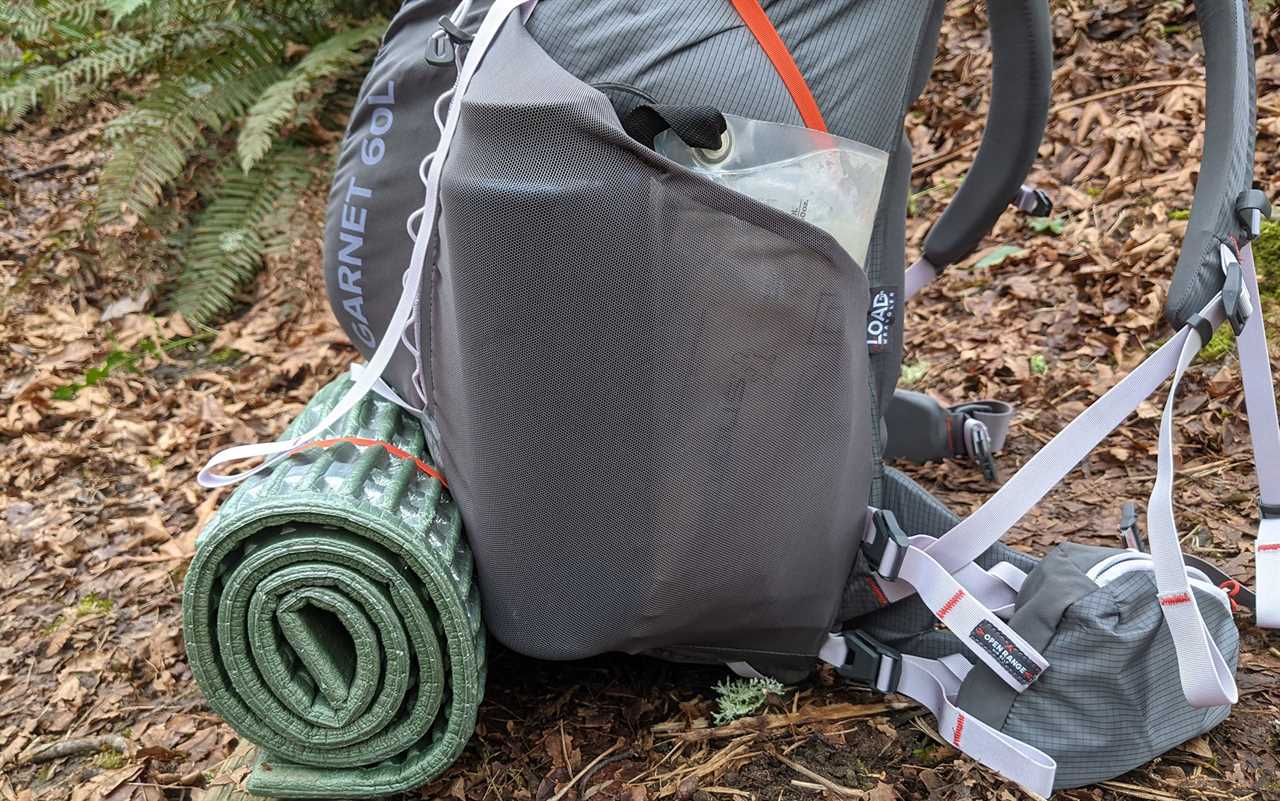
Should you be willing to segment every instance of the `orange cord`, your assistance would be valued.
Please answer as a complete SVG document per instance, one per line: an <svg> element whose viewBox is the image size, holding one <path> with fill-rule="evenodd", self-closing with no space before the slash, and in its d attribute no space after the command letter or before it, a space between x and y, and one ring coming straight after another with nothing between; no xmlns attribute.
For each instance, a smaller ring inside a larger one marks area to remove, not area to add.
<svg viewBox="0 0 1280 801"><path fill-rule="evenodd" d="M737 12L747 27L754 36L769 59L788 90L806 127L823 132L827 131L824 119L807 83L778 32L757 0L731 0Z"/></svg>

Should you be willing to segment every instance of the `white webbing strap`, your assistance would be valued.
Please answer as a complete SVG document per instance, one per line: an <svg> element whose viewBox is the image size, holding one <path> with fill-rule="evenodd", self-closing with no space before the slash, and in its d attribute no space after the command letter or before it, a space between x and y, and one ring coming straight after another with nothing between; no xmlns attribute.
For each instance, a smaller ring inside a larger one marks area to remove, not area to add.
<svg viewBox="0 0 1280 801"><path fill-rule="evenodd" d="M1052 793L1056 769L1055 760L1037 748L1007 735L969 715L955 705L955 700L967 669L962 657L952 656L937 660L902 655L897 657L898 677L896 687L892 682L894 658L882 657L874 687L881 692L897 692L910 698L928 709L935 717L940 735L965 755L1041 797L1046 798ZM847 644L841 635L831 635L820 652L820 658L838 668L845 665L848 655Z"/></svg>
<svg viewBox="0 0 1280 801"><path fill-rule="evenodd" d="M1152 552L1161 606L1173 636L1183 690L1191 705L1202 707L1234 703L1237 693L1232 673L1209 634L1189 586L1172 511L1173 454L1172 433L1176 389L1185 370L1202 346L1201 334L1189 324L1076 419L1038 453L975 513L969 516L923 551L945 572L957 572L1002 537L1030 509L1173 372L1173 379L1161 423L1157 480L1148 509ZM900 581L880 585L891 602L918 590L923 585L910 581L904 572ZM1220 295L1199 314L1214 328L1221 324L1224 316ZM996 671L1003 679L1009 674Z"/></svg>
<svg viewBox="0 0 1280 801"><path fill-rule="evenodd" d="M1028 574L1008 562L999 562L988 571L975 562L971 562L952 574L959 583L985 606L1002 619L1007 620L1014 614L1018 593ZM910 544L925 552L937 538L930 535L914 535L909 538Z"/></svg>
<svg viewBox="0 0 1280 801"><path fill-rule="evenodd" d="M919 547L909 544L904 551L890 540L881 559L880 565L896 564L899 579L910 584L937 619L953 633L961 644L990 667L992 671L1016 691L1021 692L1033 683L1049 665L1046 659L956 578ZM871 543L878 534L874 522L869 522L864 540ZM991 576L991 582L1003 583Z"/></svg>
<svg viewBox="0 0 1280 801"><path fill-rule="evenodd" d="M949 629L968 650L990 667L993 672L1019 693L1030 686L1050 664L1046 659L992 610L983 604L950 573L922 550L910 545L903 559L899 574L901 578L914 586L921 599L940 622Z"/></svg>
<svg viewBox="0 0 1280 801"><path fill-rule="evenodd" d="M358 378L326 416L308 431L287 440L234 446L218 452L203 467L197 479L201 485L210 488L235 484L278 463L296 449L317 438L358 404L378 382L400 343L401 337L412 315L419 295L426 257L436 221L440 172L456 129L458 105L483 56L512 11L523 6L526 20L537 0L497 0L488 12L469 49L458 76L450 103L450 108L435 156L431 161L427 176L423 210L409 265L402 279L402 292L377 348ZM221 474L214 471L222 465L257 457L267 457L259 466L237 473Z"/></svg>
<svg viewBox="0 0 1280 801"><path fill-rule="evenodd" d="M1200 332L1192 329L1184 340L1162 414L1158 442L1157 476L1147 508L1148 542L1159 601L1173 639L1184 696L1193 707L1203 708L1235 703L1238 697L1233 671L1224 659L1206 626L1192 590L1182 554L1173 510L1172 493L1174 477L1173 431L1177 390L1186 369L1203 345Z"/></svg>
<svg viewBox="0 0 1280 801"><path fill-rule="evenodd" d="M907 268L904 274L904 293L907 299L913 297L925 286L936 278L938 274L937 268L923 256Z"/></svg>
<svg viewBox="0 0 1280 801"><path fill-rule="evenodd" d="M957 572L997 542L1107 436L1175 371L1182 348L1191 330L1185 327L1076 418L1036 454L975 512L962 520L927 549L929 555L950 572ZM915 591L903 582L893 582L880 585L890 602L909 596ZM1221 298L1216 298L1199 313L1215 327L1223 321Z"/></svg>
<svg viewBox="0 0 1280 801"><path fill-rule="evenodd" d="M1241 254L1245 285L1254 301L1254 312L1247 321L1238 339L1238 352L1261 504L1263 509L1280 510L1280 423L1277 418L1275 387L1273 382L1257 277L1251 246L1246 246ZM1263 511L1255 544L1255 564L1256 622L1261 628L1280 628L1280 517L1268 515Z"/></svg>

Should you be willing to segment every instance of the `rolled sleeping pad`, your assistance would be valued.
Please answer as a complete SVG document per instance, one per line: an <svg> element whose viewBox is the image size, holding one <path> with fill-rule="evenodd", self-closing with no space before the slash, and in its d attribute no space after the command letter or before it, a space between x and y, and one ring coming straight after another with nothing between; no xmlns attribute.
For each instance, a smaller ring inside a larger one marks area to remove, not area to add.
<svg viewBox="0 0 1280 801"><path fill-rule="evenodd" d="M421 786L454 763L474 729L485 678L485 637L471 554L462 532L458 508L432 472L420 424L397 406L370 394L344 417L321 446L300 451L271 470L246 480L223 505L199 538L183 591L183 625L190 666L211 707L242 737L260 746L260 761L246 783L252 793L284 798L367 798ZM351 380L345 376L322 389L291 425L286 436L306 431L339 401Z"/></svg>

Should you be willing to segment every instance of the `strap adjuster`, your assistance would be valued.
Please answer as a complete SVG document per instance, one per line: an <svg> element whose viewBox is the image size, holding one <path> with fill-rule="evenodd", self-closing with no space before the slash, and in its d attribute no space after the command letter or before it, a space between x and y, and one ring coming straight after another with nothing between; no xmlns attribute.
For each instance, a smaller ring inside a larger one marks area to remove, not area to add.
<svg viewBox="0 0 1280 801"><path fill-rule="evenodd" d="M1131 502L1125 502L1122 507L1119 529L1128 548L1137 551L1145 552L1146 550L1135 504Z"/></svg>
<svg viewBox="0 0 1280 801"><path fill-rule="evenodd" d="M1259 501L1260 518L1265 520L1270 519L1280 519L1280 504L1269 504Z"/></svg>
<svg viewBox="0 0 1280 801"><path fill-rule="evenodd" d="M1244 280L1243 269L1231 247L1224 243L1219 248L1222 269L1225 277L1222 293L1222 301L1226 317L1236 335L1240 335L1248 319L1253 313L1253 303Z"/></svg>
<svg viewBox="0 0 1280 801"><path fill-rule="evenodd" d="M1044 190L1027 185L1022 185L1012 203L1016 208L1031 217L1047 217L1052 213L1054 206L1051 198Z"/></svg>
<svg viewBox="0 0 1280 801"><path fill-rule="evenodd" d="M898 578L901 567L909 548L909 538L898 523L894 514L888 510L876 510L873 514L873 526L874 534L871 540L864 540L861 546L861 550L872 570L886 581L894 581Z"/></svg>
<svg viewBox="0 0 1280 801"><path fill-rule="evenodd" d="M859 631L851 631L840 634L848 648L844 664L835 667L836 672L848 682L886 693L896 692L900 681L902 666L902 658L900 652ZM886 684L882 685L880 679L885 660L889 660L890 665Z"/></svg>
<svg viewBox="0 0 1280 801"><path fill-rule="evenodd" d="M967 420L964 430L965 445L970 458L980 466L985 480L993 483L998 480L998 471L992 450L991 437L987 426L979 420Z"/></svg>
<svg viewBox="0 0 1280 801"><path fill-rule="evenodd" d="M994 453L1002 446L1012 414L1012 407L1002 401L978 401L955 405L948 410L952 414L951 431L959 431L961 442L951 444L957 458L967 458L979 466L986 481L995 482L1000 480ZM999 430L993 431L991 425L996 425Z"/></svg>

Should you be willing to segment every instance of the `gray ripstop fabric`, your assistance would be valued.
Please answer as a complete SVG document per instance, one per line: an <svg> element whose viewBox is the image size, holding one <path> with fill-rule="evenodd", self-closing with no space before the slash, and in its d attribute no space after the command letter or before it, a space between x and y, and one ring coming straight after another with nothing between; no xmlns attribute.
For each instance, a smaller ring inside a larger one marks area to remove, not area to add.
<svg viewBox="0 0 1280 801"><path fill-rule="evenodd" d="M441 175L440 258L423 306L431 303L429 411L441 432L443 466L462 511L477 562L489 631L515 650L542 658L575 658L603 652L691 646L732 661L786 654L810 662L834 620L865 512L871 475L867 350L863 341L868 295L865 274L826 233L675 165L625 135L606 96L561 68L513 17L489 50L459 107L458 133Z"/></svg>
<svg viewBox="0 0 1280 801"><path fill-rule="evenodd" d="M336 167L326 224L325 271L331 307L352 342L366 357L372 353L391 315L412 243L404 228L408 214L422 203L422 186L416 175L419 160L434 148L439 134L430 120L435 99L453 83L455 69L428 64L423 57L438 17L452 9L453 0L408 0L395 15L356 102ZM558 63L617 102L634 90L642 98L683 104L710 103L728 112L799 125L798 112L777 74L727 0L690 4L663 1L639 5L621 0L542 0L529 23L532 34ZM928 80L943 10L942 0L907 4L892 0L836 0L818 4L802 0L775 0L764 5L806 77L833 132L885 150L892 158L865 269L872 285L901 293L905 246L905 219L911 153L901 127L905 113ZM902 354L901 295L886 349L871 357L878 416L893 394ZM412 388L413 355L403 347L395 356L384 378L412 403L419 402Z"/></svg>
<svg viewBox="0 0 1280 801"><path fill-rule="evenodd" d="M201 534L183 589L183 630L190 666L211 707L243 737L261 747L259 764L247 782L251 792L281 798L365 798L399 792L428 782L456 760L473 731L485 680L485 636L471 560L454 503L438 482L422 473L411 460L392 456L384 448L342 444L304 451L240 485ZM333 436L374 438L426 459L423 431L417 420L371 394L355 407L333 431ZM310 429L341 397L351 382L344 377L318 392L286 434Z"/></svg>
<svg viewBox="0 0 1280 801"><path fill-rule="evenodd" d="M1174 646L1149 572L1133 572L1087 592L1087 568L1117 551L1069 543L1056 547L1027 579L1011 623L1020 634L1044 641L1040 630L1052 627L1041 651L1052 666L1022 694L1005 693L1003 683L984 665L977 665L962 684L957 705L1013 737L1035 745L1057 760L1056 789L1075 787L1111 779L1212 728L1228 716L1230 706L1196 710L1187 703L1180 683ZM1193 591L1208 629L1234 671L1240 638L1231 615L1220 602L1197 588ZM1064 595L1071 601L1062 609Z"/></svg>

